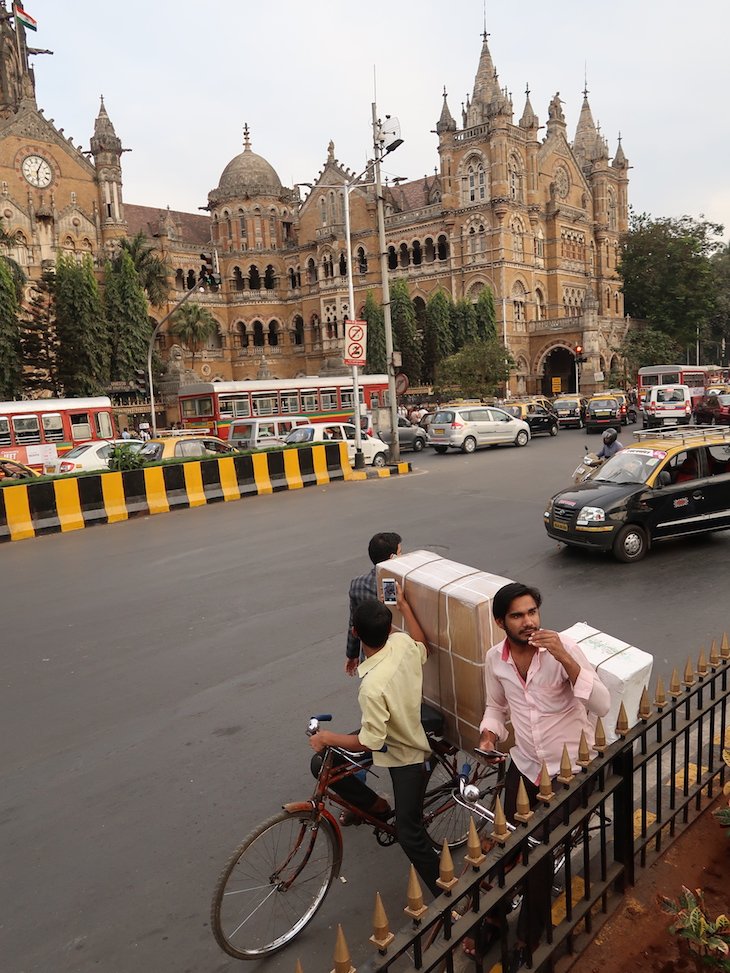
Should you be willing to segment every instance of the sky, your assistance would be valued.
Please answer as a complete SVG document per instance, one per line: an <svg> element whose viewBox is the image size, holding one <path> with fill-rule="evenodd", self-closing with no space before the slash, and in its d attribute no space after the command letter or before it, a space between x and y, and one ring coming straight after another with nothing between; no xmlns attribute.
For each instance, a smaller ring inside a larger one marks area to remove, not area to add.
<svg viewBox="0 0 730 973"><path fill-rule="evenodd" d="M39 22L28 43L55 53L35 56L37 104L77 143L87 149L101 94L123 145L131 151L123 156L124 198L126 202L197 212L228 162L242 150L243 124L249 123L253 150L271 162L284 185L315 180L333 139L337 160L359 174L372 151L371 104L376 97L379 115L398 118L404 144L388 158L384 173L416 180L439 165L435 129L445 85L451 112L461 126L461 103L472 89L480 52L485 12L484 0L418 0L350 2L343 0L218 0L217 4L184 0L26 0L25 10ZM542 125L546 122L548 101L559 90L572 140L586 82L593 114L614 153L619 132L631 167L629 197L634 210L658 216L703 215L730 228L730 130L726 107L729 71L726 49L730 28L730 4L725 0L613 0L609 5L583 0L487 1L486 19L490 48L502 84L512 92L516 122L522 112L526 84Z"/></svg>

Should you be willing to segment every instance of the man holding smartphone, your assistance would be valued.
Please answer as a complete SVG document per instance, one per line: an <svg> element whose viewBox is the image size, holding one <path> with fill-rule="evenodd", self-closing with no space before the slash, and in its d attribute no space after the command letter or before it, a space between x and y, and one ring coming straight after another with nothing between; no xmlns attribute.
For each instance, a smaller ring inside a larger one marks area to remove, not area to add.
<svg viewBox="0 0 730 973"><path fill-rule="evenodd" d="M514 822L519 782L523 780L532 808L536 806L543 760L552 779L558 774L564 743L575 759L583 730L590 748L594 741L595 717L607 715L610 705L609 692L577 644L573 640L541 627L540 610L542 598L538 589L514 581L498 590L494 598L492 608L494 620L506 637L487 651L485 664L486 708L480 727L480 750L494 750L498 741L507 740L506 722L511 720L515 738L505 779L504 808L506 817ZM508 973L518 970L538 944L544 932L548 905L547 893L552 883L552 861L548 856L541 867L532 869L525 884L525 894L517 928L518 943Z"/></svg>
<svg viewBox="0 0 730 973"><path fill-rule="evenodd" d="M377 599L378 595L376 573L376 565L401 554L401 536L394 532L379 532L372 537L368 546L368 553L373 566L369 572L353 579L350 584L349 595L350 611L347 638L345 672L352 677L356 674L360 660L361 651L360 640L353 632L354 611L365 599Z"/></svg>
<svg viewBox="0 0 730 973"><path fill-rule="evenodd" d="M361 710L361 727L357 733L338 734L322 729L309 738L311 748L319 754L327 745L353 751L371 750L374 766L388 768L393 786L397 836L400 845L433 895L438 896L439 860L423 825L423 797L427 778L425 763L431 752L421 721L422 668L428 656L427 642L423 630L396 582L396 598L407 632L392 632L392 613L386 605L375 599L363 600L354 611L354 630L360 641L365 658L357 670L361 680L358 698ZM377 816L386 817L390 810L386 802L354 774L333 785L333 789L350 803ZM360 823L345 810L339 819L343 825Z"/></svg>

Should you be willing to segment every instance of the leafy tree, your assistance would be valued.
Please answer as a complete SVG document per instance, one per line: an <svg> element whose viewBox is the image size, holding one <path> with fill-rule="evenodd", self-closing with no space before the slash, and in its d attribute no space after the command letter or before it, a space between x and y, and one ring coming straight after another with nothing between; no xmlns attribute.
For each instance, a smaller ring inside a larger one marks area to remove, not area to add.
<svg viewBox="0 0 730 973"><path fill-rule="evenodd" d="M113 259L113 269L119 271L125 255L131 257L134 268L138 275L140 284L152 305L158 308L166 302L169 292L168 279L169 269L167 263L159 254L142 231L131 238L121 238L118 242L118 250Z"/></svg>
<svg viewBox="0 0 730 973"><path fill-rule="evenodd" d="M364 314L368 326L367 337L367 363L364 371L370 374L385 374L387 370L387 361L385 340L383 310L376 300L372 291L367 291Z"/></svg>
<svg viewBox="0 0 730 973"><path fill-rule="evenodd" d="M691 217L653 219L650 215L632 213L629 230L622 242L619 270L624 280L625 310L632 316L645 319L654 327L676 339L681 346L694 341L698 330L702 334L716 310L711 257L722 245L716 238L724 231L721 225L703 219L697 220Z"/></svg>
<svg viewBox="0 0 730 973"><path fill-rule="evenodd" d="M394 345L402 354L402 369L408 377L412 385L417 385L421 379L422 359L421 341L417 330L415 309L409 293L407 283L400 278L392 282L390 289L390 300Z"/></svg>
<svg viewBox="0 0 730 973"><path fill-rule="evenodd" d="M10 257L7 251L16 245L16 241L4 228L0 222L0 256L5 263L11 275L14 284L18 306L22 305L24 294L24 288L27 281L26 275L16 260Z"/></svg>
<svg viewBox="0 0 730 973"><path fill-rule="evenodd" d="M711 257L715 296L715 310L710 325L710 331L712 338L718 345L718 351L717 360L727 364L728 358L728 344L730 344L730 245L726 245Z"/></svg>
<svg viewBox="0 0 730 973"><path fill-rule="evenodd" d="M451 325L454 349L459 350L466 344L472 343L477 337L477 320L474 307L468 300L462 299L451 305Z"/></svg>
<svg viewBox="0 0 730 973"><path fill-rule="evenodd" d="M20 395L21 388L22 368L20 333L18 319L18 304L13 276L5 260L0 260L0 399L11 400Z"/></svg>
<svg viewBox="0 0 730 973"><path fill-rule="evenodd" d="M28 392L48 391L56 398L62 393L58 373L58 358L59 344L56 329L55 306L54 294L55 276L53 272L44 271L40 280L36 281L31 289L29 298L22 310L21 325L21 341L23 366L23 389Z"/></svg>
<svg viewBox="0 0 730 973"><path fill-rule="evenodd" d="M480 292L476 303L474 307L476 318L476 330L478 340L485 340L497 337L496 320L496 314L493 291L488 287L484 287Z"/></svg>
<svg viewBox="0 0 730 973"><path fill-rule="evenodd" d="M458 389L466 396L483 397L495 394L500 386L504 386L515 363L511 355L497 338L484 341L470 342L459 351L441 363L438 368L436 386L439 391Z"/></svg>
<svg viewBox="0 0 730 973"><path fill-rule="evenodd" d="M451 326L451 312L452 302L450 296L440 288L431 294L426 306L425 323L423 341L423 380L430 384L434 381L438 364L450 355L453 349Z"/></svg>
<svg viewBox="0 0 730 973"><path fill-rule="evenodd" d="M629 331L619 346L613 349L624 359L628 375L635 375L640 367L661 363L668 363L676 361L683 356L676 340L657 328L648 327L633 329Z"/></svg>
<svg viewBox="0 0 730 973"><path fill-rule="evenodd" d="M125 250L114 264L107 262L105 270L105 311L109 334L110 356L110 380L115 381L129 381L133 379L135 369L145 364L152 327L147 311L147 301L130 253Z"/></svg>
<svg viewBox="0 0 730 973"><path fill-rule="evenodd" d="M80 264L71 256L60 255L57 262L55 284L56 330L58 342L58 379L67 397L99 394L107 386L109 379L109 357L108 336L99 291L90 256Z"/></svg>
<svg viewBox="0 0 730 973"><path fill-rule="evenodd" d="M216 331L217 323L211 312L200 304L189 301L180 308L172 317L169 333L179 338L192 354L191 369L194 369L195 356Z"/></svg>

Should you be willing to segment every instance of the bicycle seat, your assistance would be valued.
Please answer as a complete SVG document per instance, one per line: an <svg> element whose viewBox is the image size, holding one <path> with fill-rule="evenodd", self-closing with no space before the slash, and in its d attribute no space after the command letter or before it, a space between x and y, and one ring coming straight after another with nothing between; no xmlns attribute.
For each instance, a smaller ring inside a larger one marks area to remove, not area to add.
<svg viewBox="0 0 730 973"><path fill-rule="evenodd" d="M440 736L443 731L443 726L444 722L442 714L437 710L426 703L422 702L421 707L421 723L426 733L435 736Z"/></svg>

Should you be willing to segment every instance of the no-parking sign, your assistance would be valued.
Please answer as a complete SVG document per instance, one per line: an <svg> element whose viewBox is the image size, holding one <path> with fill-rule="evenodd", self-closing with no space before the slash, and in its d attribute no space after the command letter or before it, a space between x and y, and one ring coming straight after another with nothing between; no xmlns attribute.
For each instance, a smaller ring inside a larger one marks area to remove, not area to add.
<svg viewBox="0 0 730 973"><path fill-rule="evenodd" d="M345 327L345 345L344 364L351 366L364 366L366 362L367 340L367 322L360 320L347 320Z"/></svg>

